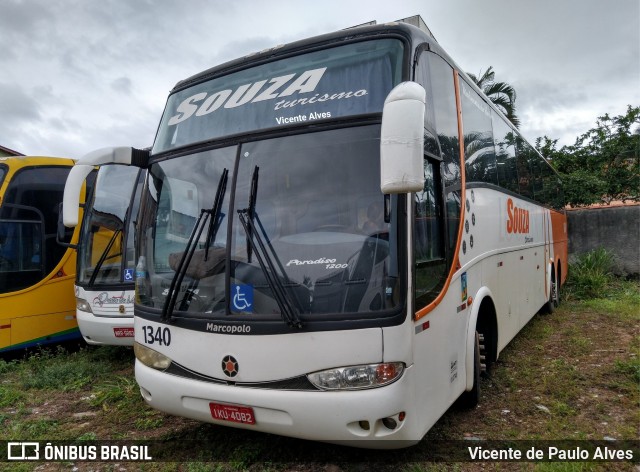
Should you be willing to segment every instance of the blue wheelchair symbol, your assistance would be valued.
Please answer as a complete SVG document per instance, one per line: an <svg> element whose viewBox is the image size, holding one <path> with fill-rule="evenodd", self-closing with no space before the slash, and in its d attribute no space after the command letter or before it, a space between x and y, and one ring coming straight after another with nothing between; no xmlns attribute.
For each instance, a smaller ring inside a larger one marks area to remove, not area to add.
<svg viewBox="0 0 640 472"><path fill-rule="evenodd" d="M125 269L124 274L124 281L133 281L134 279L134 269Z"/></svg>
<svg viewBox="0 0 640 472"><path fill-rule="evenodd" d="M232 307L234 311L245 312L252 312L253 302L253 287L250 285L239 285L233 284L231 288L233 293L232 302Z"/></svg>

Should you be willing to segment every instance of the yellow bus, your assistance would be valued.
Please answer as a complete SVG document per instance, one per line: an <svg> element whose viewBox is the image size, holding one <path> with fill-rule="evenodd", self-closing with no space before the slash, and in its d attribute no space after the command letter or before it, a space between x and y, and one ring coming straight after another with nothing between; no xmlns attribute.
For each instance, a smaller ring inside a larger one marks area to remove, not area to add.
<svg viewBox="0 0 640 472"><path fill-rule="evenodd" d="M71 159L48 157L0 157L0 352L81 338L76 321L74 285L76 268L76 254L70 244L78 240L78 231L66 231L61 242L57 241L58 219L66 178L74 163Z"/></svg>

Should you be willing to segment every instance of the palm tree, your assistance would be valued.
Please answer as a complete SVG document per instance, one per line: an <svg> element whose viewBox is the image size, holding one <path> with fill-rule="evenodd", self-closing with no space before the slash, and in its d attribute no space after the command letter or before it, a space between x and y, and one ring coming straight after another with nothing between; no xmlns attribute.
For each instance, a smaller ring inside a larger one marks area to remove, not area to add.
<svg viewBox="0 0 640 472"><path fill-rule="evenodd" d="M495 73L491 66L483 73L481 72L479 79L476 75L469 73L467 74L484 93L504 114L512 123L517 129L520 124L519 120L515 113L515 108L516 92L511 86L504 82L495 82Z"/></svg>

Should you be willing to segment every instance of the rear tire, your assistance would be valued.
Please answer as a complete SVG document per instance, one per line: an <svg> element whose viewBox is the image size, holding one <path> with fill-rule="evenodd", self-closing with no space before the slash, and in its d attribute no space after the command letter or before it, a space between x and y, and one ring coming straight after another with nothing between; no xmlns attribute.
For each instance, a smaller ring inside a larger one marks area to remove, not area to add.
<svg viewBox="0 0 640 472"><path fill-rule="evenodd" d="M559 305L559 286L555 272L552 272L549 300L545 304L542 311L547 314L552 314Z"/></svg>

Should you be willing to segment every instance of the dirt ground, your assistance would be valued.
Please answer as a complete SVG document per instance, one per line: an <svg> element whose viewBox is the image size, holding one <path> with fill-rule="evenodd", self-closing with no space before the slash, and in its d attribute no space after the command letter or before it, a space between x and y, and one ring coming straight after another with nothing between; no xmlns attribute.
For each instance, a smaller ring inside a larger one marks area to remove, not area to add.
<svg viewBox="0 0 640 472"><path fill-rule="evenodd" d="M445 414L418 445L398 451L370 451L278 437L200 423L150 410L139 397L131 363L126 362L113 376L119 380L118 389L120 400L106 402L101 406L91 405L91 387L76 391L32 391L22 422L47 420L56 424L66 438L84 437L90 440L165 440L166 448L175 449L178 458L189 448L188 459L180 463L158 462L152 464L130 463L89 463L41 464L22 470L119 470L269 470L310 471L387 470L392 471L457 470L640 470L632 462L570 463L564 468L555 463L479 462L446 462L432 451L441 452L443 447L451 447L456 458L477 444L529 444L542 447L563 445L579 447L585 440L613 444L617 441L633 441L638 445L640 421L640 390L637 379L640 332L639 316L617 316L601 309L565 303L553 315L537 315L501 354L490 379L482 379L480 406L470 411L454 406ZM192 451L203 446L215 455L217 463L199 464ZM3 422L11 421L12 408L0 409ZM134 357L128 349L122 355Z"/></svg>

